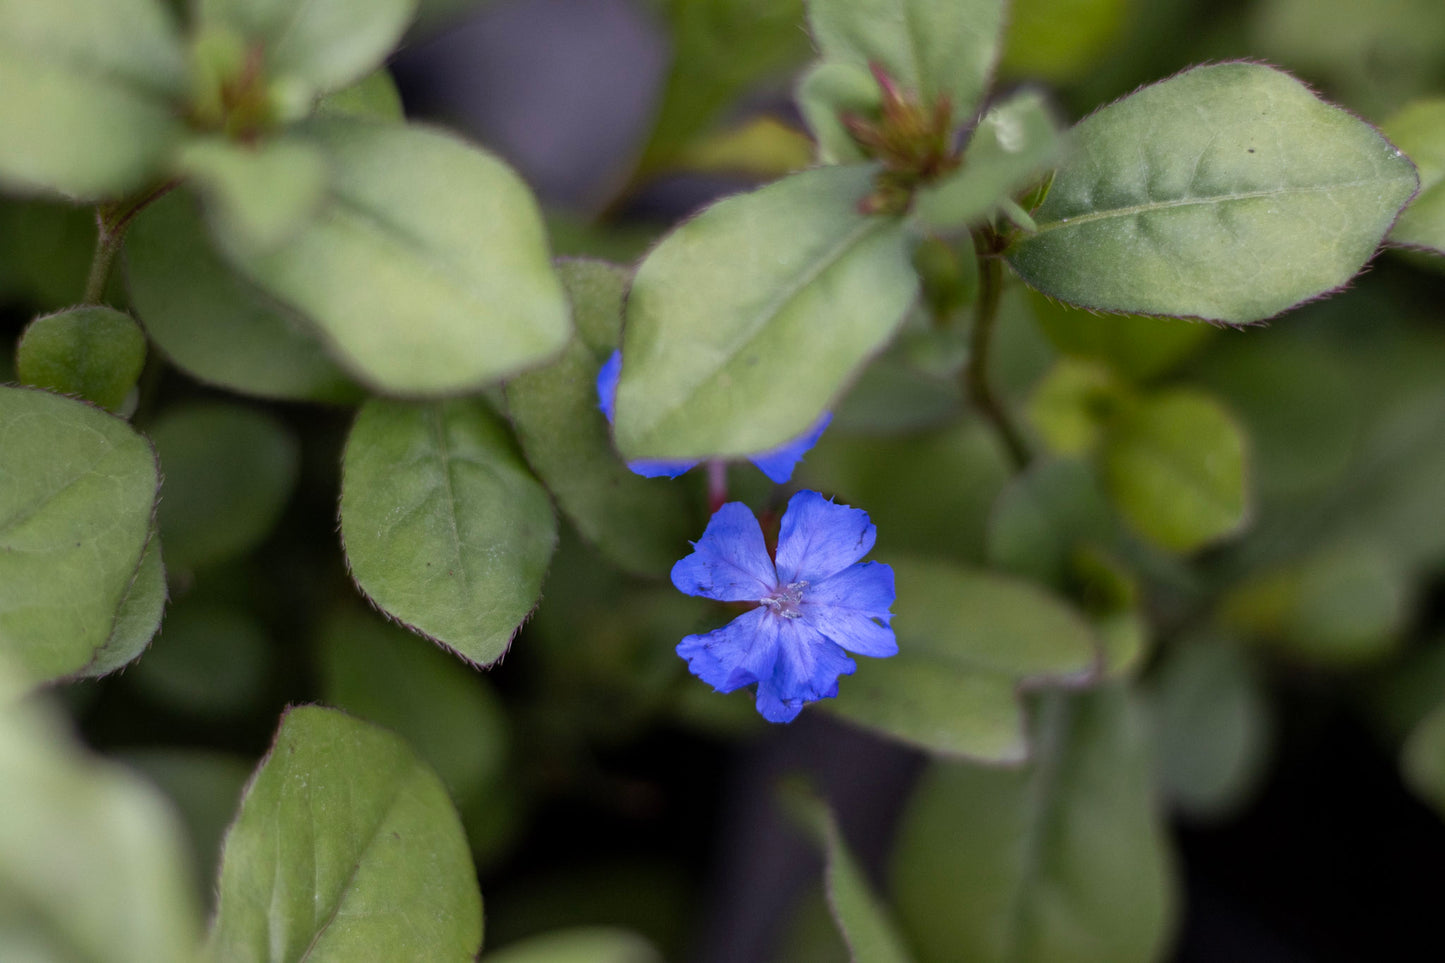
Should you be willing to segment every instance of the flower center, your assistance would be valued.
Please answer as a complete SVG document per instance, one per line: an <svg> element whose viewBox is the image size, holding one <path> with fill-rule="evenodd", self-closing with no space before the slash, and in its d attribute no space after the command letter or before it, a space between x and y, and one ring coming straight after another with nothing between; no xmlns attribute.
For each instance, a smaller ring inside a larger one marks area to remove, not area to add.
<svg viewBox="0 0 1445 963"><path fill-rule="evenodd" d="M803 599L804 590L809 584L805 581L798 581L776 589L773 593L761 599L761 603L774 614L784 618L795 619L802 615L800 605Z"/></svg>

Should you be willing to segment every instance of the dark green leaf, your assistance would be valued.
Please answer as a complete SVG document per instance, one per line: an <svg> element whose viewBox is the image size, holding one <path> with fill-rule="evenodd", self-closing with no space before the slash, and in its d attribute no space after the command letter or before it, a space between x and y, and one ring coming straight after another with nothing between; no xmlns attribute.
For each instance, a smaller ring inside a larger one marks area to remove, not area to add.
<svg viewBox="0 0 1445 963"><path fill-rule="evenodd" d="M316 218L288 241L264 254L230 242L222 245L242 271L270 294L296 307L322 330L341 363L381 390L410 395L451 393L474 389L545 361L565 345L570 329L565 296L551 266L541 217L526 185L498 159L448 134L428 128L335 117L312 122L304 130L305 137L324 154L331 175L329 199Z"/></svg>
<svg viewBox="0 0 1445 963"><path fill-rule="evenodd" d="M546 494L513 448L503 425L478 402L456 401L420 405L374 400L362 409L351 432L344 459L341 510L342 535L352 573L363 592L393 618L446 645L471 662L489 664L502 657L516 631L536 603L557 538L556 521Z"/></svg>
<svg viewBox="0 0 1445 963"><path fill-rule="evenodd" d="M270 533L292 492L298 471L299 448L289 429L270 416L255 410L232 405L200 404L170 408L151 431L165 477L157 517L169 560L174 568L187 569L216 563L249 551Z"/></svg>
<svg viewBox="0 0 1445 963"><path fill-rule="evenodd" d="M1000 69L1005 75L1056 81L1068 81L1097 67L1102 57L1119 35L1130 14L1136 14L1129 0L1009 0L1008 21Z"/></svg>
<svg viewBox="0 0 1445 963"><path fill-rule="evenodd" d="M1132 315L1100 315L1072 307L1030 291L1028 301L1036 321L1051 343L1063 354L1104 364L1121 377L1134 381L1148 380L1167 372L1199 349L1219 329L1206 324L1178 319Z"/></svg>
<svg viewBox="0 0 1445 963"><path fill-rule="evenodd" d="M99 305L86 305L35 319L27 327L21 337L16 357L16 370L23 383L79 397L113 411L119 409L139 377L145 360L146 343L144 334L127 314Z"/></svg>
<svg viewBox="0 0 1445 963"><path fill-rule="evenodd" d="M1441 706L1425 718L1408 737L1403 748L1401 763L1406 781L1415 791L1445 817L1445 706Z"/></svg>
<svg viewBox="0 0 1445 963"><path fill-rule="evenodd" d="M579 927L530 937L483 957L483 963L661 963L662 957L647 939L625 930L597 927Z"/></svg>
<svg viewBox="0 0 1445 963"><path fill-rule="evenodd" d="M608 424L599 407L595 384L599 370L620 340L623 295L628 278L625 271L600 262L572 261L559 263L559 273L571 297L578 332L561 356L549 365L514 378L507 386L508 410L528 460L579 531L611 559L628 570L647 575L664 575L685 551L695 524L688 488L670 479L645 479L631 472L613 449Z"/></svg>
<svg viewBox="0 0 1445 963"><path fill-rule="evenodd" d="M164 630L144 657L125 678L153 701L194 718L229 719L258 704L264 694L272 658L267 632L251 613L239 607L208 601L189 594L171 606L166 615Z"/></svg>
<svg viewBox="0 0 1445 963"><path fill-rule="evenodd" d="M85 671L118 638L120 648L134 648L127 602L142 566L159 481L155 456L149 444L123 421L78 401L34 389L0 387L0 633L7 657L38 681Z"/></svg>
<svg viewBox="0 0 1445 963"><path fill-rule="evenodd" d="M397 736L331 709L303 707L287 710L271 750L250 783L224 846L216 915L208 947L212 960L387 960L472 961L482 940L482 904L464 835L442 783Z"/></svg>
<svg viewBox="0 0 1445 963"><path fill-rule="evenodd" d="M871 191L872 169L858 166L824 168L793 175L757 191L720 201L667 236L639 266L627 300L622 376L617 396L616 435L619 450L629 458L678 459L756 454L790 441L808 429L873 353L892 335L917 293L917 278L909 262L905 233L896 218L861 215L856 203Z"/></svg>
<svg viewBox="0 0 1445 963"><path fill-rule="evenodd" d="M1412 164L1371 126L1324 102L1291 76L1258 64L1229 63L1193 69L1137 92L1089 116L1072 130L1073 152L1055 176L1048 198L1035 214L1038 232L1022 237L1009 251L1010 262L1029 284L1050 295L1085 307L1118 312L1187 316L1240 324L1264 319L1344 284L1365 264L1419 183Z"/></svg>
<svg viewBox="0 0 1445 963"><path fill-rule="evenodd" d="M1430 249L1445 255L1445 97L1412 103L1394 115L1382 125L1383 132L1410 157L1417 167L1421 181L1421 191L1402 214L1390 233L1390 240L1399 244Z"/></svg>
<svg viewBox="0 0 1445 963"><path fill-rule="evenodd" d="M1154 805L1150 751L1140 712L1117 686L1072 699L1049 695L1040 713L1034 761L1018 770L936 762L925 775L905 815L893 867L895 901L903 927L923 963L1145 963L1161 958L1172 924L1175 906L1167 839Z"/></svg>
<svg viewBox="0 0 1445 963"><path fill-rule="evenodd" d="M1113 535L1112 521L1097 478L1086 462L1066 459L1040 462L1009 483L995 503L988 524L988 559L996 568L1043 583L1061 586L1070 572L1070 564L1079 545L1086 543L1107 543Z"/></svg>

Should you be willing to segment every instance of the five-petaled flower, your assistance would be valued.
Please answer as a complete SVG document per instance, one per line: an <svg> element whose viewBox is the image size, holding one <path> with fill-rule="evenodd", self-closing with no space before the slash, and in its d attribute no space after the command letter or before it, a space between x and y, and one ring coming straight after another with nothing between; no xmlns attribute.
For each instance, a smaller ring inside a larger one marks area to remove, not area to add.
<svg viewBox="0 0 1445 963"><path fill-rule="evenodd" d="M831 413L825 412L803 435L774 449L750 456L749 460L775 483L784 484L790 480L796 465L807 451L814 446L831 420ZM615 399L621 372L622 357L619 349L613 353L600 369L596 382L596 389L600 408L610 424L614 419ZM698 461L635 460L627 463L630 470L645 477L676 477L696 466Z"/></svg>
<svg viewBox="0 0 1445 963"><path fill-rule="evenodd" d="M722 628L705 634L688 636L676 647L693 674L723 693L757 683L756 708L770 722L789 722L798 715L804 703L837 696L839 676L852 674L857 666L844 650L877 659L898 653L889 611L895 597L893 572L886 563L858 561L872 549L877 533L866 512L835 503L816 492L802 491L792 496L782 519L775 560L769 557L760 524L743 503L726 503L714 514L693 553L676 563L671 572L674 585L684 593L727 602L752 601L760 604Z"/></svg>

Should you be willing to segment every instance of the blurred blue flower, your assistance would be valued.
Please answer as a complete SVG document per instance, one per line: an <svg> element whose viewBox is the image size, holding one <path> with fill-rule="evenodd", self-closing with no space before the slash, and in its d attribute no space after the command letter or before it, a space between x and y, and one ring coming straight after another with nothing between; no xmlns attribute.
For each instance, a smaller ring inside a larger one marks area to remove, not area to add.
<svg viewBox="0 0 1445 963"><path fill-rule="evenodd" d="M804 703L837 696L839 676L852 674L857 667L843 650L879 659L897 654L897 643L889 625L895 593L893 571L886 563L858 561L873 547L877 531L865 511L837 504L813 491L794 494L783 516L775 560L769 557L759 522L743 503L726 503L713 516L693 552L672 567L672 582L683 593L728 602L749 601L762 603L719 630L685 637L676 649L693 674L723 693L757 683L756 708L770 722L789 722L798 715Z"/></svg>
<svg viewBox="0 0 1445 963"><path fill-rule="evenodd" d="M781 485L789 481L797 464L806 452L815 445L831 420L831 413L825 412L807 432L795 440L749 458L770 480ZM613 352L599 372L596 383L599 406L610 424L613 420L615 400L621 369L621 351ZM627 463L630 470L645 477L677 477L697 465L698 461L635 460Z"/></svg>

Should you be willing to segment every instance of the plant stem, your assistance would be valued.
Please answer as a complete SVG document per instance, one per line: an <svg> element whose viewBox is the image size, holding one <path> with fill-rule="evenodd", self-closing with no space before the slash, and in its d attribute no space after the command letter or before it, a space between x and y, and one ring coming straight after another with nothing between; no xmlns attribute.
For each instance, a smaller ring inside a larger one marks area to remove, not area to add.
<svg viewBox="0 0 1445 963"><path fill-rule="evenodd" d="M1022 435L992 389L988 375L988 362L1001 294L1003 275L997 235L991 230L978 232L975 239L980 263L980 285L973 329L971 333L969 358L963 372L964 389L971 403L989 422L998 436L1016 470L1021 471L1028 466L1032 456Z"/></svg>
<svg viewBox="0 0 1445 963"><path fill-rule="evenodd" d="M100 304L115 260L131 221L147 206L174 188L179 182L172 179L144 194L109 204L96 205L97 240L83 296L83 304Z"/></svg>
<svg viewBox="0 0 1445 963"><path fill-rule="evenodd" d="M709 460L706 465L708 481L709 509L710 514L715 514L727 500L728 492L726 469L726 463L721 460Z"/></svg>

